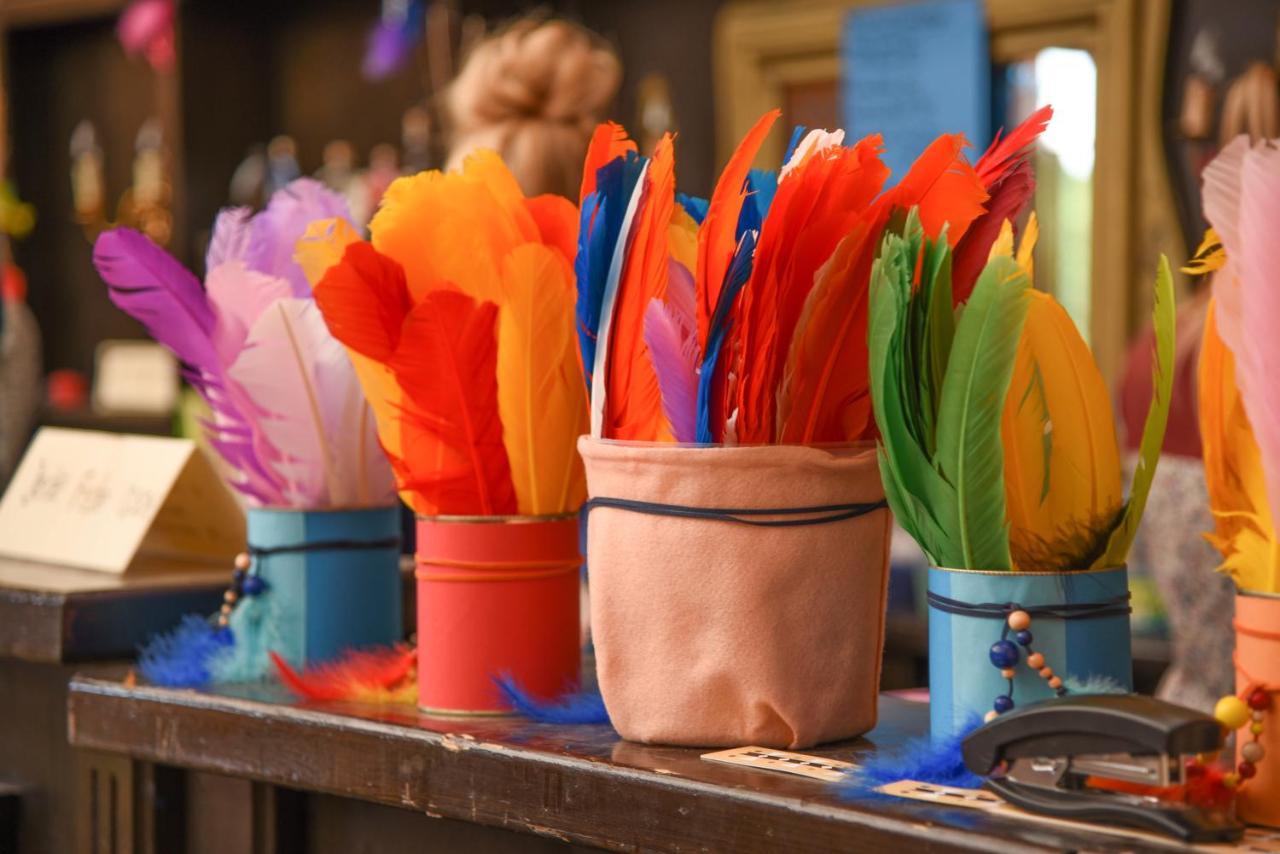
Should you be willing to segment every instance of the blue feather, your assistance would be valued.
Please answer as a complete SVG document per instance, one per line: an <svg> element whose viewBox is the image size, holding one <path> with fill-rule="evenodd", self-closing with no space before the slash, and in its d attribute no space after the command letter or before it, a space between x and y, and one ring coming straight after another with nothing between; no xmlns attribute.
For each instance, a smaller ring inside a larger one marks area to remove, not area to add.
<svg viewBox="0 0 1280 854"><path fill-rule="evenodd" d="M561 724L609 724L610 722L602 697L598 690L585 690L567 694L553 701L543 702L531 696L508 674L493 679L506 699L518 714L540 723Z"/></svg>
<svg viewBox="0 0 1280 854"><path fill-rule="evenodd" d="M203 687L213 682L213 669L218 659L230 650L234 641L230 630L216 628L207 618L197 615L188 615L170 631L153 636L140 651L138 667L145 679L154 684L169 687Z"/></svg>
<svg viewBox="0 0 1280 854"><path fill-rule="evenodd" d="M597 171L597 189L583 200L581 209L578 248L575 264L577 287L576 317L578 335L588 390L590 391L597 339L605 288L614 247L618 239L628 202L647 160L629 151L626 156L615 158Z"/></svg>
<svg viewBox="0 0 1280 854"><path fill-rule="evenodd" d="M803 138L807 130L805 126L801 125L797 125L794 129L784 156L782 160L783 165L789 162L794 154L796 149Z"/></svg>
<svg viewBox="0 0 1280 854"><path fill-rule="evenodd" d="M729 313L739 294L745 286L750 275L758 231L748 231L741 236L709 325L707 344L699 377L697 400L697 443L714 443L710 420L710 396L721 350L730 325Z"/></svg>
<svg viewBox="0 0 1280 854"><path fill-rule="evenodd" d="M709 206L709 200L702 198L688 195L681 193L676 193L676 200L695 222L696 224L701 225L707 213Z"/></svg>
<svg viewBox="0 0 1280 854"><path fill-rule="evenodd" d="M898 751L870 754L846 775L845 779L832 785L836 794L843 799L854 799L874 794L879 787L905 779L923 783L964 788L979 788L983 779L968 770L961 755L961 746L964 739L982 724L975 714L952 735L935 741L928 736L910 740Z"/></svg>
<svg viewBox="0 0 1280 854"><path fill-rule="evenodd" d="M765 219L772 204L777 189L778 175L776 171L760 170L754 169L749 172L748 179L761 223Z"/></svg>

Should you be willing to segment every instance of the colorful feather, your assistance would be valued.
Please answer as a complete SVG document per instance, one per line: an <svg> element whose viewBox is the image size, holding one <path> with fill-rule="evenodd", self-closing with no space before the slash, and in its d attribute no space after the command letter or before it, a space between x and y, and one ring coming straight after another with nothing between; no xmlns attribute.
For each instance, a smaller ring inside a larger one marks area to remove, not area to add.
<svg viewBox="0 0 1280 854"><path fill-rule="evenodd" d="M497 377L498 408L520 514L529 515L560 514L576 510L585 499L585 477L575 443L588 428L586 395L580 375L573 326L573 289L569 267L553 248L539 244L527 244L514 250L503 262L503 304L499 315Z"/></svg>
<svg viewBox="0 0 1280 854"><path fill-rule="evenodd" d="M431 292L408 312L398 346L388 363L405 395L401 419L402 450L391 458L402 488L414 495L414 509L425 515L515 515L519 510L498 407L496 326L498 309L492 302L479 303L464 294L442 290Z"/></svg>
<svg viewBox="0 0 1280 854"><path fill-rule="evenodd" d="M217 215L206 255L206 270L210 270L224 262L236 260L244 261L250 242L250 230L251 210L246 207L232 207L222 209Z"/></svg>
<svg viewBox="0 0 1280 854"><path fill-rule="evenodd" d="M719 294L718 301L710 320L707 340L702 355L702 364L698 379L696 441L700 443L718 443L723 441L727 414L724 407L729 396L728 368L729 360L723 350L732 326L732 315L742 290L749 280L758 233L749 231L741 237Z"/></svg>
<svg viewBox="0 0 1280 854"><path fill-rule="evenodd" d="M584 208L587 197L597 191L598 172L608 164L618 159L627 159L627 154L635 154L637 150L636 144L628 136L625 128L615 122L606 122L597 126L589 143L583 166L583 177L580 189L579 201Z"/></svg>
<svg viewBox="0 0 1280 854"><path fill-rule="evenodd" d="M1156 338L1156 355L1152 379L1153 397L1144 426L1129 497L1115 527L1111 532L1105 550L1095 563L1095 567L1114 567L1124 564L1142 516L1159 459L1170 408L1173 389L1176 316L1173 282L1167 258L1162 255L1157 270L1153 319Z"/></svg>
<svg viewBox="0 0 1280 854"><path fill-rule="evenodd" d="M1219 570L1231 576L1239 589L1257 591L1280 591L1280 552L1269 506L1260 452L1236 385L1234 359L1217 332L1215 319L1216 307L1211 299L1206 318L1198 368L1200 421L1206 482L1216 529L1205 537L1224 557Z"/></svg>
<svg viewBox="0 0 1280 854"><path fill-rule="evenodd" d="M705 353L709 348L709 331L711 318L719 304L720 291L727 279L727 274L741 240L738 224L746 195L748 176L752 162L781 111L773 110L762 116L742 140L717 180L699 234L698 259L696 271L698 339Z"/></svg>
<svg viewBox="0 0 1280 854"><path fill-rule="evenodd" d="M663 410L670 424L675 441L685 443L696 442L697 374L699 355L695 330L668 304L658 299L652 299L644 314L644 341L661 391Z"/></svg>
<svg viewBox="0 0 1280 854"><path fill-rule="evenodd" d="M270 652L270 659L283 684L294 694L307 701L322 702L415 703L417 698L416 667L417 651L402 644L391 647L349 651L337 660L309 667L299 673L275 652Z"/></svg>
<svg viewBox="0 0 1280 854"><path fill-rule="evenodd" d="M562 725L611 724L601 693L597 690L588 690L573 692L551 700L543 700L532 695L511 676L505 675L494 680L507 702L517 714L539 723Z"/></svg>
<svg viewBox="0 0 1280 854"><path fill-rule="evenodd" d="M296 245L306 232L309 225L314 220L336 218L349 220L350 216L345 200L315 179L301 178L290 183L272 195L265 209L250 221L248 239L243 258L249 269L288 280L294 296L306 298L310 295L310 287L303 272L293 260Z"/></svg>
<svg viewBox="0 0 1280 854"><path fill-rule="evenodd" d="M962 152L968 144L962 134L944 134L931 143L912 165L900 182L882 195L877 204L881 217L887 217L894 209L905 210L916 207L927 236L936 237L946 225L949 245L955 248L974 220L984 213L984 204L989 197L978 175L965 159Z"/></svg>

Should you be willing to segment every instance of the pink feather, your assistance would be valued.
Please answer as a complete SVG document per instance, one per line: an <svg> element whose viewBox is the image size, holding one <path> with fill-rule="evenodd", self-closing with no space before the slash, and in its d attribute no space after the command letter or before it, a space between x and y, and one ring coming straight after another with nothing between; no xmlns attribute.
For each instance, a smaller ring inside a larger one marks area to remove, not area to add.
<svg viewBox="0 0 1280 854"><path fill-rule="evenodd" d="M221 210L217 215L206 256L206 270L210 270L224 262L245 259L249 245L251 210L246 207L229 207Z"/></svg>
<svg viewBox="0 0 1280 854"><path fill-rule="evenodd" d="M209 302L215 313L214 341L221 363L229 366L243 349L250 330L268 306L277 301L291 296L289 283L283 279L249 270L241 260L229 260L209 268L205 281Z"/></svg>
<svg viewBox="0 0 1280 854"><path fill-rule="evenodd" d="M651 300L645 310L643 336L647 351L655 372L661 394L663 411L671 425L673 436L677 442L696 442L697 366L700 361L696 336L696 320L692 314L681 316L679 308L655 298ZM690 299L688 308L692 309L694 303Z"/></svg>
<svg viewBox="0 0 1280 854"><path fill-rule="evenodd" d="M300 177L274 193L265 209L251 220L249 240L244 259L250 269L287 279L295 297L310 297L310 287L301 268L294 260L295 247L312 221L339 218L350 221L350 214L345 200L315 179Z"/></svg>

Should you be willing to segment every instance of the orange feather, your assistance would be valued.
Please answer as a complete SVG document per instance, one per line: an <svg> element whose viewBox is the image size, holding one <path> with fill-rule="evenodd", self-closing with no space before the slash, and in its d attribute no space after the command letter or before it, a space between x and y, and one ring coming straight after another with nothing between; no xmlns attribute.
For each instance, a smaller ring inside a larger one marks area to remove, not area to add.
<svg viewBox="0 0 1280 854"><path fill-rule="evenodd" d="M658 143L649 164L644 200L638 212L618 291L610 336L603 434L608 438L643 441L671 441L670 426L662 409L659 385L643 337L643 317L651 299L665 300L669 269L669 233L675 202L674 154L671 134L666 134Z"/></svg>
<svg viewBox="0 0 1280 854"><path fill-rule="evenodd" d="M489 302L479 303L462 293L438 289L414 306L405 321L399 344L389 363L404 391L405 403L401 418L403 441L402 454L391 459L402 486L415 494L414 509L426 515L512 515L519 511L499 413L496 371L497 354L496 337L497 305Z"/></svg>
<svg viewBox="0 0 1280 854"><path fill-rule="evenodd" d="M588 147L584 163L584 169L579 198L579 202L596 189L597 171L615 158L637 150L636 144L628 138L625 127L613 122L606 122L597 126Z"/></svg>
<svg viewBox="0 0 1280 854"><path fill-rule="evenodd" d="M971 223L985 211L984 204L989 197L981 179L964 157L962 151L968 144L962 134L943 134L928 146L897 185L883 195L878 202L882 215L889 215L895 207L904 210L918 206L920 219L927 235L936 238L945 224L947 228L947 242L953 249Z"/></svg>
<svg viewBox="0 0 1280 854"><path fill-rule="evenodd" d="M309 701L412 702L416 699L416 650L403 644L390 647L367 650L351 650L335 661L312 666L301 672L295 671L283 658L273 651L269 655L283 684L296 695Z"/></svg>
<svg viewBox="0 0 1280 854"><path fill-rule="evenodd" d="M722 172L716 184L698 236L698 258L695 273L697 327L699 346L705 350L709 325L737 244L736 230L743 202L746 196L744 185L752 164L761 145L782 111L775 109L762 116L742 140Z"/></svg>
<svg viewBox="0 0 1280 854"><path fill-rule="evenodd" d="M869 280L875 242L869 224L863 221L842 240L829 261L820 270L797 323L779 390L778 442L788 444L805 444L855 441L875 436L869 389L867 337Z"/></svg>
<svg viewBox="0 0 1280 854"><path fill-rule="evenodd" d="M1052 106L1046 105L1033 112L1030 116L1003 138L998 134L989 147L975 164L974 169L979 179L986 188L990 189L994 183L1004 177L1024 159L1019 155L1039 137L1046 128L1053 115Z"/></svg>
<svg viewBox="0 0 1280 854"><path fill-rule="evenodd" d="M544 194L524 201L525 207L537 226L541 242L556 249L571 271L577 251L579 220L577 207L567 199L554 194ZM572 291L572 278L569 282Z"/></svg>

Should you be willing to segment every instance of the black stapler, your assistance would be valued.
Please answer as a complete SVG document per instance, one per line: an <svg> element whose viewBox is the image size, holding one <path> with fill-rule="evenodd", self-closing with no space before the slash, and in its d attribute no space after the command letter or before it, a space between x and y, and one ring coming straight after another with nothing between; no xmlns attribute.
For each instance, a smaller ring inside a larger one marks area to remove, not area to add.
<svg viewBox="0 0 1280 854"><path fill-rule="evenodd" d="M1188 842L1235 841L1243 835L1243 827L1227 813L1161 798L1159 790L1184 784L1187 758L1222 750L1225 733L1214 717L1141 695L1066 696L1032 704L1002 715L970 734L963 742L962 755L969 770L988 779L985 786L1009 802L1033 813L1088 822L1118 824L1159 832ZM1127 792L1093 786L1100 779L1120 782Z"/></svg>

